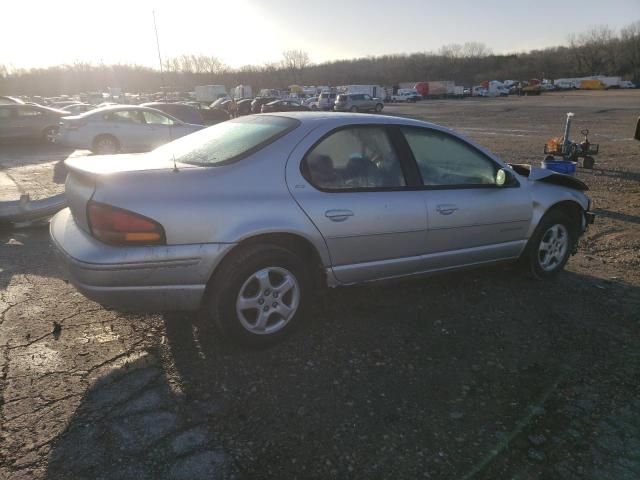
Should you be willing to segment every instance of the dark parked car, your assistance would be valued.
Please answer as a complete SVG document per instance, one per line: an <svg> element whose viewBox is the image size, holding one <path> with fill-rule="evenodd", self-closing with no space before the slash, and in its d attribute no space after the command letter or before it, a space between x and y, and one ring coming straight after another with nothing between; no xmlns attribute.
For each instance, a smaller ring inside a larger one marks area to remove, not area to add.
<svg viewBox="0 0 640 480"><path fill-rule="evenodd" d="M239 116L247 115L251 114L251 107L252 99L243 99L236 102L236 115Z"/></svg>
<svg viewBox="0 0 640 480"><path fill-rule="evenodd" d="M202 107L198 110L202 116L204 120L204 125L213 125L230 119L231 118L227 110L223 108L218 108Z"/></svg>
<svg viewBox="0 0 640 480"><path fill-rule="evenodd" d="M204 125L204 118L200 111L192 106L181 103L174 103L152 102L150 103L145 103L140 106L143 106L153 108L164 112L186 123Z"/></svg>
<svg viewBox="0 0 640 480"><path fill-rule="evenodd" d="M14 104L0 104L0 139L9 139L28 138L46 141L53 141L57 134L61 117L68 116L69 112L58 110L36 105Z"/></svg>
<svg viewBox="0 0 640 480"><path fill-rule="evenodd" d="M270 103L279 99L276 97L257 97L252 101L251 105L251 109L252 113L261 113L261 109L263 105Z"/></svg>
<svg viewBox="0 0 640 480"><path fill-rule="evenodd" d="M220 98L219 99L210 104L209 108L216 109L222 109L228 112L229 108L230 103L231 104L232 100L228 98Z"/></svg>
<svg viewBox="0 0 640 480"><path fill-rule="evenodd" d="M309 107L301 105L301 104L295 101L289 100L277 100L264 105L263 104L261 111L262 113L273 112L280 112L303 111L310 111Z"/></svg>

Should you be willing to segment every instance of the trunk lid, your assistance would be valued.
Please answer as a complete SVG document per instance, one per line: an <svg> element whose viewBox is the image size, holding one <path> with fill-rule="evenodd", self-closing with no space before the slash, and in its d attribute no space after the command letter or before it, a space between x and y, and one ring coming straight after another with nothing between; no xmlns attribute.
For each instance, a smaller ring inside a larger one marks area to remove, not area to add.
<svg viewBox="0 0 640 480"><path fill-rule="evenodd" d="M125 154L79 157L72 157L65 161L68 171L65 187L65 193L70 210L78 226L87 232L90 232L87 216L87 204L91 200L102 181L117 175L125 175L132 172L159 170L174 170L174 164L173 159L151 153L144 154ZM180 170L197 167L177 162L175 166Z"/></svg>

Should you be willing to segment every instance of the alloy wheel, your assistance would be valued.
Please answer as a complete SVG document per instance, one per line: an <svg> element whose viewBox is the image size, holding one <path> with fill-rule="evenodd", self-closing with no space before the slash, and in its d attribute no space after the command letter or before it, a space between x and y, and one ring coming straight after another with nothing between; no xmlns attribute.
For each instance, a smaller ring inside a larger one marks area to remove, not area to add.
<svg viewBox="0 0 640 480"><path fill-rule="evenodd" d="M567 228L561 224L555 224L548 229L543 235L538 248L538 263L543 270L548 272L557 268L564 260L569 248L569 236Z"/></svg>
<svg viewBox="0 0 640 480"><path fill-rule="evenodd" d="M239 291L236 301L236 313L240 322L245 329L252 333L262 335L275 333L284 328L294 316L299 307L300 299L300 286L295 276L289 271L280 267L266 267L252 274L243 284Z"/></svg>

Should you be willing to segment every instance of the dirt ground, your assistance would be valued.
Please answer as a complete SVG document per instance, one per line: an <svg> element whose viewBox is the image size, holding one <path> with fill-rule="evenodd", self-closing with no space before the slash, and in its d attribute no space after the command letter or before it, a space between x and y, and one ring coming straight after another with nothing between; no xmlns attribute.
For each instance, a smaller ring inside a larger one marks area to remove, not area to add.
<svg viewBox="0 0 640 480"><path fill-rule="evenodd" d="M598 216L562 275L548 283L530 280L514 267L498 267L373 287L332 290L311 308L306 324L279 346L256 352L230 346L215 336L204 320L180 314L134 315L107 310L85 299L59 277L45 226L0 230L0 479L316 478L547 479L640 479L640 144L631 138L640 107L640 90L628 91L552 93L537 97L427 101L414 105L387 105L385 112L416 117L455 128L512 162L538 164L545 140L561 133L566 111L575 112L574 132L589 127L591 140L602 145L593 171L579 170L578 176L588 184ZM36 197L61 189L60 159L81 153L36 147L0 145L0 168Z"/></svg>

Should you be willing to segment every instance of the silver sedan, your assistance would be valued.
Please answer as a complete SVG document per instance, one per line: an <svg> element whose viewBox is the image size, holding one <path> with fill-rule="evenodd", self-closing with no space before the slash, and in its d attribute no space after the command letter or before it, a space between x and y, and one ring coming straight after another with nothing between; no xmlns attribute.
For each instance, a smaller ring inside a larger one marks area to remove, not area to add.
<svg viewBox="0 0 640 480"><path fill-rule="evenodd" d="M201 129L203 125L188 124L157 109L128 105L119 105L98 108L79 115L64 117L61 122L57 142L63 145L74 148L88 149L97 154L111 154L123 151L146 151Z"/></svg>
<svg viewBox="0 0 640 480"><path fill-rule="evenodd" d="M69 279L82 293L100 303L122 309L148 310L203 310L223 333L243 343L259 345L275 341L299 324L305 307L318 289L520 260L536 278L549 278L561 271L593 217L583 183L572 177L540 169L507 164L482 147L446 128L410 119L369 115L307 112L248 116L219 124L140 156L123 155L67 160L69 170L66 191L70 208L59 213L51 222L51 235Z"/></svg>

